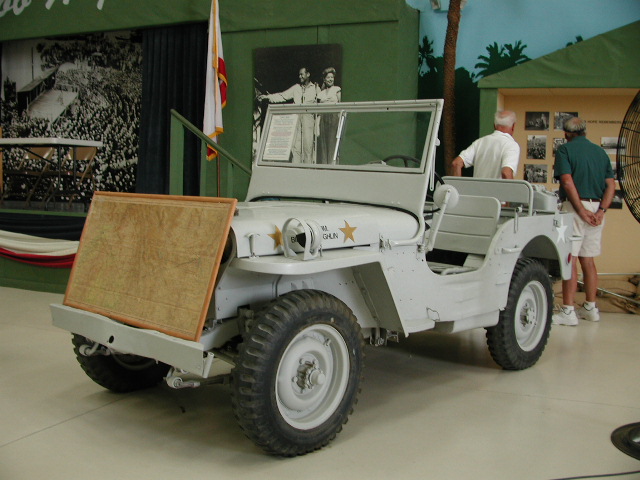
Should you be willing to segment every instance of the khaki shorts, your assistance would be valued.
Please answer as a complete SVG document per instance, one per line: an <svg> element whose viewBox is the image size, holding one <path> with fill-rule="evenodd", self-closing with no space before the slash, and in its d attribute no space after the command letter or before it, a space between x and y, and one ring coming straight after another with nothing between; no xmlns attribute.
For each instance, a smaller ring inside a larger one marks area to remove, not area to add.
<svg viewBox="0 0 640 480"><path fill-rule="evenodd" d="M599 226L593 226L582 220L575 212L575 210L569 201L564 201L561 208L565 211L574 213L573 234L582 238L572 242L572 255L580 257L595 257L601 255L601 244L602 232L604 225L604 220ZM600 201L588 200L582 200L583 206L589 211L596 213L600 205Z"/></svg>

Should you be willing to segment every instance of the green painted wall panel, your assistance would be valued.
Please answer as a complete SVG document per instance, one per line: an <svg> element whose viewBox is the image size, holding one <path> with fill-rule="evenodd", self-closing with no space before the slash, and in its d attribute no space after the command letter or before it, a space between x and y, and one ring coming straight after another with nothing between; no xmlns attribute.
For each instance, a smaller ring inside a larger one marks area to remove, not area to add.
<svg viewBox="0 0 640 480"><path fill-rule="evenodd" d="M41 267L31 265L0 257L0 285L8 287L56 293L64 293L67 285L70 273L70 269L64 269Z"/></svg>
<svg viewBox="0 0 640 480"><path fill-rule="evenodd" d="M163 25L207 21L212 0L13 0L0 2L0 41L62 35L153 27ZM267 1L249 0L219 0L221 26L223 32L289 28L322 24L345 24L398 19L406 7L405 0L295 0L271 0Z"/></svg>

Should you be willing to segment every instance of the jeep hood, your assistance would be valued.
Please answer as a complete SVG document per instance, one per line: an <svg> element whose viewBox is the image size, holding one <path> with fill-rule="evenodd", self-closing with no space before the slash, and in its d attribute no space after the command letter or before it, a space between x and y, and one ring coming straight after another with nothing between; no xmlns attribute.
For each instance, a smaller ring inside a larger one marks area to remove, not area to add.
<svg viewBox="0 0 640 480"><path fill-rule="evenodd" d="M231 226L237 248L237 258L243 258L252 256L283 255L283 238L285 225L289 219L297 219L289 222L289 227L298 225L300 221L314 224L321 235L321 248L325 250L370 245L378 245L381 239L404 240L412 238L418 233L419 225L417 219L408 213L388 208L338 203L321 203L281 201L239 202Z"/></svg>

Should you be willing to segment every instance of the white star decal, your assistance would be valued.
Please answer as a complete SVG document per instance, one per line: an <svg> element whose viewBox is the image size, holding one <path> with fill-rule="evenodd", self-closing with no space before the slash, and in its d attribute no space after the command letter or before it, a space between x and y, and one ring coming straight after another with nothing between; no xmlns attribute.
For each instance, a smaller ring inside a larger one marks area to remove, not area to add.
<svg viewBox="0 0 640 480"><path fill-rule="evenodd" d="M558 237L556 241L556 243L566 243L566 231L568 227L564 225L562 220L560 220L558 226L558 224L554 222L558 233Z"/></svg>

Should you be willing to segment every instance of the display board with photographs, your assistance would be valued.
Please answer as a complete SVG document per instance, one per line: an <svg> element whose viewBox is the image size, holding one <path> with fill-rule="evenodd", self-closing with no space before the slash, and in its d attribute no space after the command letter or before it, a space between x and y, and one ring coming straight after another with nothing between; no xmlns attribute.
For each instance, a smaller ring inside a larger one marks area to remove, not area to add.
<svg viewBox="0 0 640 480"><path fill-rule="evenodd" d="M551 162L551 169L547 159L549 150L548 145L548 135L541 132L548 132L550 128L550 112L546 111L527 111L525 115L524 130L531 133L527 135L526 154L527 163L524 164L524 179L535 184L544 184L552 181L553 173L553 168ZM556 146L554 141L553 146L554 155ZM537 131L542 133L540 134L532 133Z"/></svg>
<svg viewBox="0 0 640 480"><path fill-rule="evenodd" d="M525 115L525 130L530 133L527 138L526 158L527 162L524 166L524 179L532 183L537 184L558 183L553 176L554 163L557 149L567 141L564 137L549 136L542 133L550 130L550 119L553 118L553 131L561 130L565 120L574 116L578 116L578 112L527 111Z"/></svg>
<svg viewBox="0 0 640 480"><path fill-rule="evenodd" d="M556 153L559 147L567 142L563 134L564 122L570 118L579 116L578 112L559 111L555 112L537 111L527 111L525 115L524 129L527 133L526 154L526 162L523 167L524 180L534 184L553 184L552 190L557 190L559 181L553 176ZM616 136L601 136L599 144L610 157L615 180L618 181L615 157L620 147L624 151L625 145L619 145L620 139ZM622 208L622 195L620 190L616 190L616 196L610 208ZM553 118L553 134L550 136L545 133L550 131L548 118ZM607 119L606 123L611 122Z"/></svg>
<svg viewBox="0 0 640 480"><path fill-rule="evenodd" d="M553 176L553 168L556 152L558 147L566 142L565 138L551 137L544 133L550 131L550 119L553 118L553 130L562 129L562 125L565 119L575 116L579 116L577 112L529 111L525 113L525 129L528 133L527 138L526 156L527 162L524 166L524 179L531 183L538 184L557 183Z"/></svg>

